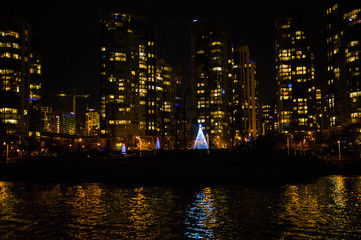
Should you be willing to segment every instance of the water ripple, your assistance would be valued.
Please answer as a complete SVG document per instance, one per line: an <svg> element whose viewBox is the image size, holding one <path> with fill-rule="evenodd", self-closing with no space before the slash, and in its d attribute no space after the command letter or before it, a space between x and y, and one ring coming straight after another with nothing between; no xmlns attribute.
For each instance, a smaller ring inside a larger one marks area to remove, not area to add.
<svg viewBox="0 0 361 240"><path fill-rule="evenodd" d="M361 239L361 176L342 176L336 175L324 177L307 182L284 185L235 185L196 187L166 186L121 186L97 183L71 184L0 182L0 239L185 239L336 239Z"/></svg>

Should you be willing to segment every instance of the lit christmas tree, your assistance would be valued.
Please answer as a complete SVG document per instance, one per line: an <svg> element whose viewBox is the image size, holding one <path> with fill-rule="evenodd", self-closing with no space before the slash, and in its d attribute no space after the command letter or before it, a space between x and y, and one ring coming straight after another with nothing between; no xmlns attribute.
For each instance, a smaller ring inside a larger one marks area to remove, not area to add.
<svg viewBox="0 0 361 240"><path fill-rule="evenodd" d="M126 152L126 147L124 143L122 146L121 154L124 154L125 156Z"/></svg>
<svg viewBox="0 0 361 240"><path fill-rule="evenodd" d="M156 145L155 147L158 151L160 148L160 142L158 137L157 136Z"/></svg>
<svg viewBox="0 0 361 240"><path fill-rule="evenodd" d="M208 145L203 133L201 123L199 126L199 130L194 144L193 149L208 149Z"/></svg>

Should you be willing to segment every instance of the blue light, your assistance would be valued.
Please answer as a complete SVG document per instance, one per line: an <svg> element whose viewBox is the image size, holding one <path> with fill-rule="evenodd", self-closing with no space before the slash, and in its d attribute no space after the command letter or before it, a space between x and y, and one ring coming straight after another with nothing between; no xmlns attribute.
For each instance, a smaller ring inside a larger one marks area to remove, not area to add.
<svg viewBox="0 0 361 240"><path fill-rule="evenodd" d="M36 101L40 99L34 98L28 98L28 100L32 100Z"/></svg>
<svg viewBox="0 0 361 240"><path fill-rule="evenodd" d="M126 147L123 143L121 153L123 155L127 154L126 153Z"/></svg>
<svg viewBox="0 0 361 240"><path fill-rule="evenodd" d="M176 107L177 107L181 106L178 104L173 105Z"/></svg>
<svg viewBox="0 0 361 240"><path fill-rule="evenodd" d="M159 150L160 148L160 142L158 137L157 137L155 149Z"/></svg>
<svg viewBox="0 0 361 240"><path fill-rule="evenodd" d="M199 20L195 19L194 18L193 22L197 22Z"/></svg>
<svg viewBox="0 0 361 240"><path fill-rule="evenodd" d="M225 94L225 90L223 88L221 92L223 93L221 94Z"/></svg>
<svg viewBox="0 0 361 240"><path fill-rule="evenodd" d="M291 88L292 88L292 84L289 84L288 87Z"/></svg>

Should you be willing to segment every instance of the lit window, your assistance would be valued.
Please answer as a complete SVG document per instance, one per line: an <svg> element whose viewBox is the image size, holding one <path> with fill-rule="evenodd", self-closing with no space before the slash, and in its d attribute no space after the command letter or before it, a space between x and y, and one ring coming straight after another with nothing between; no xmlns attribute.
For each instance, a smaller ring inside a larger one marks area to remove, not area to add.
<svg viewBox="0 0 361 240"><path fill-rule="evenodd" d="M222 67L213 67L212 70L215 71L222 71Z"/></svg>

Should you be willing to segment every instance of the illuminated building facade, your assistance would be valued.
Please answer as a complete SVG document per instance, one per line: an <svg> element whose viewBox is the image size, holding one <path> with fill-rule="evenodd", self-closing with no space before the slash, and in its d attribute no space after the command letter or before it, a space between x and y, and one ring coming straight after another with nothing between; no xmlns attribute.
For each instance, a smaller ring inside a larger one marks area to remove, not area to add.
<svg viewBox="0 0 361 240"><path fill-rule="evenodd" d="M58 114L59 118L56 119L59 119L59 132L57 133L72 135L76 134L75 133L75 114L73 113L63 113L59 115Z"/></svg>
<svg viewBox="0 0 361 240"><path fill-rule="evenodd" d="M41 82L41 60L37 43L39 36L32 32L30 24L25 22L10 18L2 18L0 22L0 116L0 130L1 138L9 139L29 136L39 139L41 128L40 98Z"/></svg>
<svg viewBox="0 0 361 240"><path fill-rule="evenodd" d="M86 113L85 125L86 131L86 135L89 136L98 136L100 131L100 116L99 112L94 109L88 109L88 110Z"/></svg>
<svg viewBox="0 0 361 240"><path fill-rule="evenodd" d="M272 134L276 133L277 129L277 116L275 111L275 107L271 105L262 105L261 112L261 134L265 136L266 135Z"/></svg>
<svg viewBox="0 0 361 240"><path fill-rule="evenodd" d="M100 79L101 83L101 133L105 135L109 140L108 142L112 148L117 144L124 143L128 146L135 146L138 138L149 140L157 136L157 107L156 100L157 96L156 77L156 30L154 26L145 19L127 14L113 13L106 19L101 21L101 75Z"/></svg>
<svg viewBox="0 0 361 240"><path fill-rule="evenodd" d="M316 90L314 84L314 56L312 52L306 34L293 17L282 17L277 20L275 25L276 33L275 49L276 57L276 66L277 96L278 100L277 107L279 126L279 131L286 134L299 133L315 130L316 127L314 113Z"/></svg>
<svg viewBox="0 0 361 240"><path fill-rule="evenodd" d="M231 42L231 33L217 24L212 22L202 22L194 20L192 25L191 34L191 81L193 114L193 119L196 119L196 124L202 124L204 132L209 135L210 147L217 148L226 148L231 146L231 132L230 132L232 117L231 105L232 95L233 48Z"/></svg>
<svg viewBox="0 0 361 240"><path fill-rule="evenodd" d="M361 62L360 58L361 48L361 6L359 2L329 1L324 11L324 15L326 27L325 35L326 49L327 103L329 119L329 127L334 128L351 125L361 125Z"/></svg>
<svg viewBox="0 0 361 240"><path fill-rule="evenodd" d="M258 83L256 79L256 63L250 59L250 55L249 46L243 46L235 50L234 55L234 73L233 96L233 128L235 132L235 139L244 139L244 137L252 136L255 139L258 133L257 125L258 105L258 93L257 89Z"/></svg>
<svg viewBox="0 0 361 240"><path fill-rule="evenodd" d="M39 141L41 133L41 104L42 106L41 97L42 71L40 48L40 34L32 32L31 39L32 40L31 45L31 51L29 61L29 69L30 73L29 86L29 92L27 100L29 104L28 106L29 110L29 137L36 137Z"/></svg>
<svg viewBox="0 0 361 240"><path fill-rule="evenodd" d="M180 103L181 85L181 81L180 76L173 71L173 68L162 59L158 59L156 69L156 89L157 95L156 102L156 115L158 116L157 127L158 136L160 137L161 144L165 149L174 148L178 130L181 130L178 123L181 119L179 108L180 108Z"/></svg>
<svg viewBox="0 0 361 240"><path fill-rule="evenodd" d="M44 132L52 132L52 117L54 114L52 108L52 107L45 106L41 106L41 131Z"/></svg>

